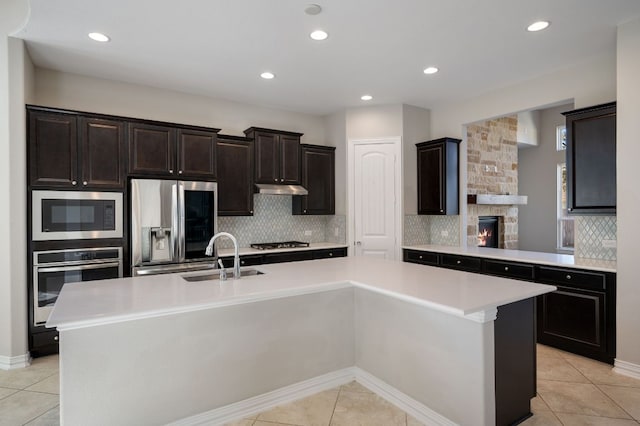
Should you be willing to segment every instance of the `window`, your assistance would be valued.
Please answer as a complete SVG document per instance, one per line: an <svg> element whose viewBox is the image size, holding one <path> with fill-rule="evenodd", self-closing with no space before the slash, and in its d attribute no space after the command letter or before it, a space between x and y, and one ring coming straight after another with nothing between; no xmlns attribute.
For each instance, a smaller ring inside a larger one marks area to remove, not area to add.
<svg viewBox="0 0 640 426"><path fill-rule="evenodd" d="M568 215L567 200L567 180L566 163L560 163L557 168L557 191L558 195L557 202L557 245L559 250L574 251L574 218Z"/></svg>
<svg viewBox="0 0 640 426"><path fill-rule="evenodd" d="M556 127L556 147L557 151L561 151L566 150L566 126L564 125L560 125Z"/></svg>

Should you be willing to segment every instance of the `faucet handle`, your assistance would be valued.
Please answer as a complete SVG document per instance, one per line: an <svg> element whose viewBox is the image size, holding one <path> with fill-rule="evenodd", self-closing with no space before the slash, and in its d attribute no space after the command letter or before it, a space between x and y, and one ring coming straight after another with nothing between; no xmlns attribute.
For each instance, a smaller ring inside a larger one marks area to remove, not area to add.
<svg viewBox="0 0 640 426"><path fill-rule="evenodd" d="M227 272L224 266L222 259L218 259L218 263L220 271L219 277L220 281L226 281L227 279Z"/></svg>

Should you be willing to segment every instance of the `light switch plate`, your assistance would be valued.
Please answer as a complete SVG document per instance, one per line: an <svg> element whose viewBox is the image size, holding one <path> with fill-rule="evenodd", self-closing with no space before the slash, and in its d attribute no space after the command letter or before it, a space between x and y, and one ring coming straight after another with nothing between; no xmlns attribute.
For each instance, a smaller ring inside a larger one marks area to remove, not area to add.
<svg viewBox="0 0 640 426"><path fill-rule="evenodd" d="M605 248L616 248L617 246L617 240L605 239L603 239L602 242L602 247Z"/></svg>

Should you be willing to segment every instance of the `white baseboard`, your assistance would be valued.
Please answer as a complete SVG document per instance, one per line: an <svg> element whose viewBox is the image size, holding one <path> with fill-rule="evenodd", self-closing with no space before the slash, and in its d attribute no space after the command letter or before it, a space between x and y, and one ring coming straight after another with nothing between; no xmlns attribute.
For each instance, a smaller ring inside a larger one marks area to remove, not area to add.
<svg viewBox="0 0 640 426"><path fill-rule="evenodd" d="M25 353L27 354L12 357L8 357L0 355L0 370L9 370L28 367L31 363L31 357L29 353Z"/></svg>
<svg viewBox="0 0 640 426"><path fill-rule="evenodd" d="M379 379L371 374L357 367L354 367L356 379L362 385L386 400L412 416L422 423L428 426L456 426L457 424L426 406Z"/></svg>
<svg viewBox="0 0 640 426"><path fill-rule="evenodd" d="M347 383L355 379L354 368L346 368L291 385L216 409L168 424L173 426L219 425L260 413L276 406L288 403Z"/></svg>
<svg viewBox="0 0 640 426"><path fill-rule="evenodd" d="M624 361L618 360L616 359L614 362L614 367L613 371L617 373L637 379L640 379L640 365Z"/></svg>
<svg viewBox="0 0 640 426"><path fill-rule="evenodd" d="M169 426L184 426L219 425L255 415L279 405L285 404L347 383L354 380L423 423L428 426L457 426L453 422L372 375L357 367L351 367L310 379L216 409L196 415L185 418L169 424Z"/></svg>

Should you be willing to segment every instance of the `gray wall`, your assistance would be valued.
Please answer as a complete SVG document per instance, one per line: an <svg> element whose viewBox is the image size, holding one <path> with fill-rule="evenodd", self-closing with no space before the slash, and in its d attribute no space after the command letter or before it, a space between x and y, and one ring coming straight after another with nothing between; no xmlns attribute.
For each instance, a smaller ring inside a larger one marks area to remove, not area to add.
<svg viewBox="0 0 640 426"><path fill-rule="evenodd" d="M560 113L573 109L573 104L567 104L556 107L541 110L540 119L540 127L538 131L538 145L518 149L519 182L518 189L519 194L528 196L528 205L519 206L519 249L524 250L544 252L556 252L557 240L556 224L557 194L557 164L565 161L565 151L556 151L556 126L564 124L566 119Z"/></svg>

